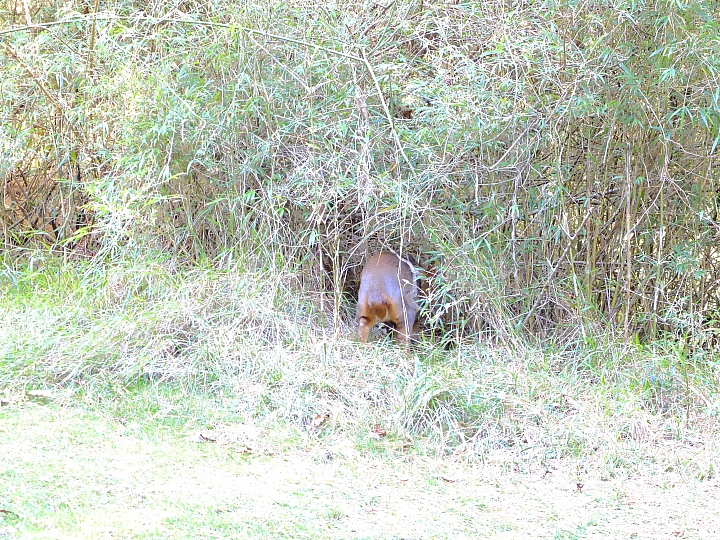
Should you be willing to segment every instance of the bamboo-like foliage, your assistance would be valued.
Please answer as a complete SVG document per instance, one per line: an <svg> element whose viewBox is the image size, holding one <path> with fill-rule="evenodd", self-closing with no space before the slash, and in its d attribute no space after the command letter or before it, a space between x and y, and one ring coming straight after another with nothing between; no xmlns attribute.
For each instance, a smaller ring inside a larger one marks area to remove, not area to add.
<svg viewBox="0 0 720 540"><path fill-rule="evenodd" d="M307 289L331 294L337 323L344 293L353 292L358 266L368 253L385 246L419 254L434 267L431 321L464 334L490 330L502 339L524 329L540 336L589 339L605 325L629 336L662 332L699 336L718 311L718 170L720 55L717 2L527 2L437 3L412 2L339 4L308 2L225 2L209 10L201 3L79 3L71 9L41 2L21 11L10 1L0 13L1 218L5 248L25 245L41 230L56 247L93 249L97 259L161 250L178 263L240 261L247 266L271 264L285 269ZM22 193L22 184L45 188Z"/></svg>

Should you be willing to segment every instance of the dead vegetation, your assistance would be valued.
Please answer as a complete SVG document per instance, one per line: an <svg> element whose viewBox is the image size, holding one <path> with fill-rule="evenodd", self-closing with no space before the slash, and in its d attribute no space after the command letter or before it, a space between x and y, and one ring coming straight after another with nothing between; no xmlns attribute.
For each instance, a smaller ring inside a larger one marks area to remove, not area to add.
<svg viewBox="0 0 720 540"><path fill-rule="evenodd" d="M334 326L343 318L343 295L356 293L359 264L368 254L387 246L433 260L437 273L434 321L459 335L487 332L505 340L521 329L540 337L575 341L599 330L651 339L668 334L706 348L717 319L718 256L717 191L717 67L711 54L718 17L716 4L630 6L599 11L587 3L559 3L541 11L532 3L432 4L397 2L384 7L371 3L341 7L309 2L217 5L211 21L201 6L186 2L181 11L126 2L110 7L37 2L30 4L10 1L1 12L3 49L2 140L3 240L5 249L43 245L99 261L136 252L161 251L181 265L240 258L258 266L277 265L297 276L303 289L329 294L335 309Z"/></svg>

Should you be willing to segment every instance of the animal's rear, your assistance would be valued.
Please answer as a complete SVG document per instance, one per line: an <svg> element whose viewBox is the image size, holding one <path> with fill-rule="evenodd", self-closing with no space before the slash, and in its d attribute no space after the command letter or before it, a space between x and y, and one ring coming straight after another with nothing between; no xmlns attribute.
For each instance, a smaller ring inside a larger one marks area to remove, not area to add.
<svg viewBox="0 0 720 540"><path fill-rule="evenodd" d="M381 252L368 259L362 273L357 308L357 318L359 325L359 337L361 342L366 342L371 328L379 323L394 323L396 334L401 340L407 342L417 320L416 287L413 271L405 261L401 261L396 255L386 252Z"/></svg>

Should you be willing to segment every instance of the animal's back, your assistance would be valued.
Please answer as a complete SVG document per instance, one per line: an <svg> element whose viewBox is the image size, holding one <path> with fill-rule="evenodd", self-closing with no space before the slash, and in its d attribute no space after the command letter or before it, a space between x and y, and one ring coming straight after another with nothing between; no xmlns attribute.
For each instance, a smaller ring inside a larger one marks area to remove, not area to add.
<svg viewBox="0 0 720 540"><path fill-rule="evenodd" d="M416 322L417 314L417 306L415 302L416 288L413 272L406 262L400 260L396 255L386 252L381 252L368 259L361 275L361 282L358 296L357 317L359 324L359 336L361 341L366 342L370 329L378 323L391 322L395 325L397 333L403 341L407 341L410 331Z"/></svg>

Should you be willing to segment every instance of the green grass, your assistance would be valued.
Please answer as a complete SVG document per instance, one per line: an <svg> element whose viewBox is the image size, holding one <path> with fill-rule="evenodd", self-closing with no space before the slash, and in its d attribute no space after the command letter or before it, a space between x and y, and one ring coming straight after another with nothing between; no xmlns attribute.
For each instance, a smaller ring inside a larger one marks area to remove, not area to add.
<svg viewBox="0 0 720 540"><path fill-rule="evenodd" d="M586 470L582 490L577 489L570 461L555 460L547 473L505 470L498 455L482 467L455 459L437 458L399 447L396 441L378 442L389 446L384 453L371 451L346 436L315 437L282 424L261 428L245 424L207 426L192 417L171 429L156 415L137 422L118 417L112 403L92 406L61 404L52 398L41 403L29 400L0 408L0 507L3 511L0 533L9 538L502 538L554 538L621 537L625 534L682 530L687 538L711 538L718 523L717 501L708 484L673 473L605 480ZM200 417L218 409L215 400L194 400ZM126 399L145 403L158 394L148 386ZM187 397L179 392L167 395L173 404ZM217 442L200 441L199 432ZM222 439L222 433L236 435Z"/></svg>
<svg viewBox="0 0 720 540"><path fill-rule="evenodd" d="M628 533L639 520L645 522L644 532L682 529L688 538L712 538L709 531L718 524L717 499L701 487L708 484L667 471L656 477L624 476L622 480L603 480L591 471L583 472L583 489L578 491L569 461L556 460L548 473L506 471L497 455L483 467L459 460L425 456L391 441L377 443L388 447L385 452L375 452L338 433L319 438L280 423L262 428L246 424L206 424L207 415L217 414L217 402L197 396L194 403L198 413L169 428L161 415L146 416L140 423L118 416L114 404L87 405L60 403L54 400L14 402L1 408L0 483L2 518L0 532L10 538L474 538L478 537L517 538L586 538L593 534L608 537ZM126 401L146 403L157 397L157 389L149 386L127 396ZM179 391L164 394L171 404L177 404L188 396ZM667 481L662 487L656 483L660 476Z"/></svg>
<svg viewBox="0 0 720 540"><path fill-rule="evenodd" d="M328 340L319 311L296 302L294 312L285 308L294 291L279 276L204 269L171 272L153 263L143 268L47 265L44 269L6 271L0 278L0 398L0 537L19 538L575 538L633 534L627 523L644 522L642 531L683 531L686 538L711 538L718 525L717 502L711 492L720 460L714 364L682 356L666 345L616 346L596 340L592 349L509 347L467 342L445 351L424 340L406 356L404 349L382 340L364 346L355 342L352 323L343 324L339 338ZM658 368L669 374L659 390L645 383Z"/></svg>
<svg viewBox="0 0 720 540"><path fill-rule="evenodd" d="M718 2L622 2L605 11L589 1L331 3L314 1L140 3L127 0L105 3L36 1L0 5L0 538L544 538L717 537L717 471L720 464L720 358L717 348L717 147L720 143L718 85ZM371 344L359 345L352 311L362 262L373 252L389 248L418 255L430 280L425 333L409 353L375 333Z"/></svg>

